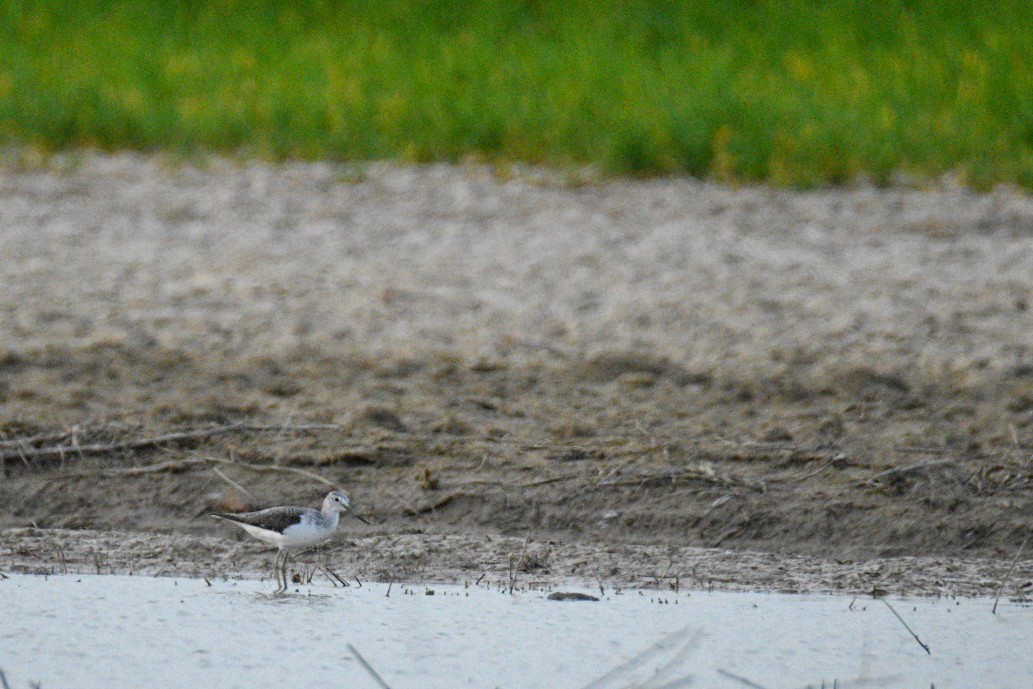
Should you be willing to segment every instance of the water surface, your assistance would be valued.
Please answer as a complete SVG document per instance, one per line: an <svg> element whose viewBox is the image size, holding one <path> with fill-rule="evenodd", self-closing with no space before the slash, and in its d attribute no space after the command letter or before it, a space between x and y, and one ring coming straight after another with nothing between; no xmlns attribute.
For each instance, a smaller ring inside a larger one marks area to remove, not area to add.
<svg viewBox="0 0 1033 689"><path fill-rule="evenodd" d="M626 591L595 602L554 602L537 589L510 594L485 586L405 586L369 583L344 589L315 584L285 595L273 595L269 582L106 576L72 575L48 576L12 575L0 584L0 665L14 689L38 681L44 689L131 686L163 687L208 686L248 689L331 686L375 689L378 685L347 650L351 643L393 689L482 688L580 688L603 689L697 687L776 687L837 686L1027 688L1033 685L1033 608L1002 601L995 616L991 612L993 601L982 599L890 599L891 604L932 653L927 653L882 601L869 598L748 593Z"/></svg>

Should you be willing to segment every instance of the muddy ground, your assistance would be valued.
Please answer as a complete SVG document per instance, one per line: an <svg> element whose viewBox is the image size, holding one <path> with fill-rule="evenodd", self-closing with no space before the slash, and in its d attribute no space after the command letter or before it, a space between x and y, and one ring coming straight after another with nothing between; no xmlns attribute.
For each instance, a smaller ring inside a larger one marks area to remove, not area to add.
<svg viewBox="0 0 1033 689"><path fill-rule="evenodd" d="M213 508L318 503L328 484L344 486L372 527L353 521L318 557L358 577L411 580L578 578L619 586L678 581L703 586L973 594L991 592L1018 555L1008 587L1016 595L1033 583L1027 548L1033 498L1033 199L1010 189L982 195L951 185L796 192L721 186L688 180L608 181L540 171L467 166L172 164L155 157L81 154L33 166L8 160L0 174L0 570L117 571L228 576L263 573L272 554L203 514Z"/></svg>

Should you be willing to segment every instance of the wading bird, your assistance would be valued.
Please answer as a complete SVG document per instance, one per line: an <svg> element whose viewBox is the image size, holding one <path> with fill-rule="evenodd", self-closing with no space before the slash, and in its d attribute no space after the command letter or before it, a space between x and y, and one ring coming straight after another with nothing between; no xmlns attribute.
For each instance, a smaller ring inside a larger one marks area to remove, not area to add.
<svg viewBox="0 0 1033 689"><path fill-rule="evenodd" d="M236 513L217 513L212 516L232 523L242 528L254 537L279 549L276 561L277 592L287 590L287 564L290 554L312 547L329 539L337 528L340 513L347 512L363 523L370 524L366 519L352 511L348 495L344 491L334 490L327 494L320 509L289 506L274 507L254 512Z"/></svg>

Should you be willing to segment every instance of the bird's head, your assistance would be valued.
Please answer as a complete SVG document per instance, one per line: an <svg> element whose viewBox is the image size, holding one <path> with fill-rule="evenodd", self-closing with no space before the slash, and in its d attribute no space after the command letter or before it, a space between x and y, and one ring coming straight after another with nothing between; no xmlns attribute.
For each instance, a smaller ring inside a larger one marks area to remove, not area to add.
<svg viewBox="0 0 1033 689"><path fill-rule="evenodd" d="M350 514L363 523L370 524L367 520L353 511L350 502L349 496L343 490L334 490L329 493L324 500L324 509L329 508L329 511L341 512Z"/></svg>

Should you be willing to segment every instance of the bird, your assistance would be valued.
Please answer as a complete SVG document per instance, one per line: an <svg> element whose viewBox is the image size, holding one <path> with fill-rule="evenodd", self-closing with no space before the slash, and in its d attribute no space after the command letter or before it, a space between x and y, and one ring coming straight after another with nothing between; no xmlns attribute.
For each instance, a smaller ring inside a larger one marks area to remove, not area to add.
<svg viewBox="0 0 1033 689"><path fill-rule="evenodd" d="M290 554L312 547L330 538L338 526L340 512L348 513L366 525L370 522L352 510L349 497L343 490L333 490L326 495L320 509L286 506L281 506L250 512L236 513L228 512L212 513L212 517L235 524L254 537L278 548L276 563L277 592L287 591L287 564Z"/></svg>

